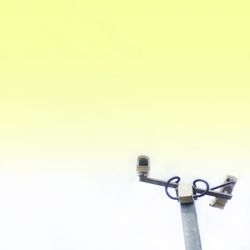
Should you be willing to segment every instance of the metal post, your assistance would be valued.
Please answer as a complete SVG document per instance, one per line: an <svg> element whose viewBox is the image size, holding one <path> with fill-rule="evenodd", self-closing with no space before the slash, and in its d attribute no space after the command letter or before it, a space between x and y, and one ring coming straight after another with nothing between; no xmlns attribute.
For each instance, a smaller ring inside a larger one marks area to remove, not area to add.
<svg viewBox="0 0 250 250"><path fill-rule="evenodd" d="M185 249L188 250L202 250L201 242L200 237L198 223L196 211L195 207L195 203L194 202L192 203L184 204L180 204L181 208L182 221L185 244Z"/></svg>
<svg viewBox="0 0 250 250"><path fill-rule="evenodd" d="M137 172L139 176L141 182L143 182L165 187L165 191L168 197L174 200L178 200L180 204L181 208L182 221L185 244L185 250L202 250L197 217L194 201L198 198L207 195L215 197L215 200L210 204L211 206L223 209L228 201L232 198L232 191L237 181L236 177L228 175L225 180L223 184L212 188L210 188L208 182L202 179L198 179L194 180L192 184L183 184L179 183L181 179L179 176L175 176L166 181L150 178L148 176L150 168L149 157L143 155L138 157L137 162ZM168 190L170 188L175 188L177 196L176 197L171 195ZM199 182L203 183L207 187L204 189L200 188L196 185ZM214 190L221 188L219 191L214 191Z"/></svg>

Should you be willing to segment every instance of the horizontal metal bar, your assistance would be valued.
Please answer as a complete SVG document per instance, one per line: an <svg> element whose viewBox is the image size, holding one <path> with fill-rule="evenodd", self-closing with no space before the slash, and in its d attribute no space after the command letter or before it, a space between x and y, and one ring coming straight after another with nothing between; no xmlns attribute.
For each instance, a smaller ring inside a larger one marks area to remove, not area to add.
<svg viewBox="0 0 250 250"><path fill-rule="evenodd" d="M150 178L144 176L140 176L140 181L143 182L151 184L160 185L158 186L163 186L165 187L167 183L167 182L161 180ZM173 182L171 183L169 183L169 187L173 188L177 188L178 184Z"/></svg>
<svg viewBox="0 0 250 250"><path fill-rule="evenodd" d="M211 196L218 198L229 200L232 199L232 195L231 194L221 193L223 192L212 191L210 190L205 194ZM202 189L196 187L195 189L197 193L202 193L206 190Z"/></svg>
<svg viewBox="0 0 250 250"><path fill-rule="evenodd" d="M140 181L143 182L156 185L163 186L165 187L167 184L167 182L165 181L160 180L152 178L149 178L145 176L140 176ZM210 190L205 194L207 195L223 199L229 200L233 197L232 196L231 194L227 194L220 192ZM198 193L203 193L207 190L205 190L201 188L195 187L195 192ZM173 182L168 184L168 187L173 188L177 188L178 184Z"/></svg>

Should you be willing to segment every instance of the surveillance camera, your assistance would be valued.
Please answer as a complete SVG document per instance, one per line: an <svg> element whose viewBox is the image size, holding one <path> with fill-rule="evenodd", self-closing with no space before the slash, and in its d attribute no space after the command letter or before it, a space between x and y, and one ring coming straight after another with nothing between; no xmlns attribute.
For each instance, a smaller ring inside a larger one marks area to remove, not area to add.
<svg viewBox="0 0 250 250"><path fill-rule="evenodd" d="M231 194L237 181L237 178L233 176L229 175L225 178L223 185L224 184L231 182L231 184L229 184L220 188L219 192L227 194ZM228 200L226 199L219 198L215 198L210 204L210 206L222 209L224 208Z"/></svg>
<svg viewBox="0 0 250 250"><path fill-rule="evenodd" d="M139 176L142 176L147 177L149 173L150 168L150 164L149 157L144 155L142 155L137 158L137 172Z"/></svg>

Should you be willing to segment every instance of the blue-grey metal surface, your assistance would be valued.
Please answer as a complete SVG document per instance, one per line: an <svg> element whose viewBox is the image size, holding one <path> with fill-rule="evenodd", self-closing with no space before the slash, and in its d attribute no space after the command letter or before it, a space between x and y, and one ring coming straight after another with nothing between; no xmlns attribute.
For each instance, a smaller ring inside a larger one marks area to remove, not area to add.
<svg viewBox="0 0 250 250"><path fill-rule="evenodd" d="M180 204L181 208L182 221L185 244L185 249L188 250L202 250L202 249L199 230L197 216L195 207L195 203L192 203L188 204Z"/></svg>

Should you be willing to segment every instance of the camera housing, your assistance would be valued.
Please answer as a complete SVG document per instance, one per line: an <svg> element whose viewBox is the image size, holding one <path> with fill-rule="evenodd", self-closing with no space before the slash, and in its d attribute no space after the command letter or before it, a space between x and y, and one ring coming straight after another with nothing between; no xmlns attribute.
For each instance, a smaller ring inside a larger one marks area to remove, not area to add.
<svg viewBox="0 0 250 250"><path fill-rule="evenodd" d="M232 192L237 181L237 178L235 176L229 175L225 178L223 185L224 184L231 182L233 183L227 185L220 188L219 192L221 192L227 194L232 194ZM228 200L220 198L215 198L210 204L210 206L217 208L224 209L225 206Z"/></svg>
<svg viewBox="0 0 250 250"><path fill-rule="evenodd" d="M150 161L148 156L144 155L140 155L139 157L138 155L137 162L137 172L140 177L143 176L143 177L147 177L149 175L150 167Z"/></svg>

